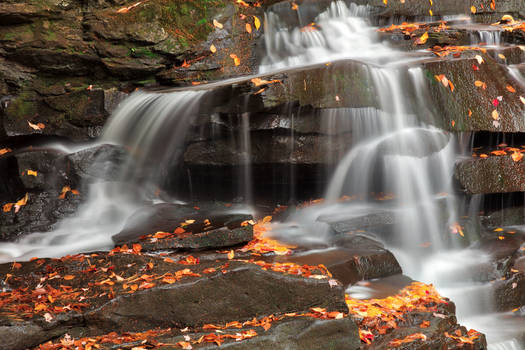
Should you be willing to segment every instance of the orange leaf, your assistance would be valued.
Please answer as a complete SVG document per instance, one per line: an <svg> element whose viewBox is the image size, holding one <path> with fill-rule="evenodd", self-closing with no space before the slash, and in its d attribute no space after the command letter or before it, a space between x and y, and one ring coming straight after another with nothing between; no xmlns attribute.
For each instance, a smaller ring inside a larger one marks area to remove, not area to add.
<svg viewBox="0 0 525 350"><path fill-rule="evenodd" d="M511 154L512 159L515 163L516 162L520 161L523 157L524 156L523 153L517 152L515 152Z"/></svg>
<svg viewBox="0 0 525 350"><path fill-rule="evenodd" d="M245 27L247 32L250 33L252 33L252 28L250 23L246 23Z"/></svg>
<svg viewBox="0 0 525 350"><path fill-rule="evenodd" d="M62 278L64 278L64 280L71 280L75 278L75 276L73 275L66 275Z"/></svg>
<svg viewBox="0 0 525 350"><path fill-rule="evenodd" d="M478 11L477 10L475 6L471 6L471 8L470 9L472 14L474 14Z"/></svg>
<svg viewBox="0 0 525 350"><path fill-rule="evenodd" d="M27 170L27 175L30 176L35 176L35 178L38 174L37 171L31 170Z"/></svg>
<svg viewBox="0 0 525 350"><path fill-rule="evenodd" d="M240 64L240 60L237 55L233 54L230 54L230 56L234 61L235 66L239 66Z"/></svg>
<svg viewBox="0 0 525 350"><path fill-rule="evenodd" d="M8 212L11 211L12 207L13 207L14 203L8 203L3 206L3 210L4 212Z"/></svg>
<svg viewBox="0 0 525 350"><path fill-rule="evenodd" d="M0 155L2 155L12 151L11 149L7 148L3 148L1 149L0 150Z"/></svg>
<svg viewBox="0 0 525 350"><path fill-rule="evenodd" d="M142 248L143 247L139 244L133 244L132 246L132 250L135 254L139 254L141 252Z"/></svg>
<svg viewBox="0 0 525 350"><path fill-rule="evenodd" d="M41 130L45 128L45 125L42 123L40 123L34 124L28 121L28 123L29 127L30 127L35 130Z"/></svg>
<svg viewBox="0 0 525 350"><path fill-rule="evenodd" d="M510 85L507 85L506 88L509 92L514 93L517 91Z"/></svg>
<svg viewBox="0 0 525 350"><path fill-rule="evenodd" d="M429 37L428 32L425 32L422 36L417 39L415 43L418 45L425 44L427 41Z"/></svg>
<svg viewBox="0 0 525 350"><path fill-rule="evenodd" d="M234 254L235 255L233 250L230 250L229 254L228 252L228 259L230 260L234 258Z"/></svg>

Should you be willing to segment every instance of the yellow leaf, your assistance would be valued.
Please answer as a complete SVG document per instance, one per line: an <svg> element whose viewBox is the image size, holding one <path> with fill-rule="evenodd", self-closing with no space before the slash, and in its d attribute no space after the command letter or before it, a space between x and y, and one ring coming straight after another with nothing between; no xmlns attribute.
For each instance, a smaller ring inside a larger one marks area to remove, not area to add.
<svg viewBox="0 0 525 350"><path fill-rule="evenodd" d="M218 28L221 29L223 28L223 25L221 23L214 19L213 21L213 25Z"/></svg>
<svg viewBox="0 0 525 350"><path fill-rule="evenodd" d="M213 53L215 53L217 51L216 47L212 44L210 47L210 51Z"/></svg>
<svg viewBox="0 0 525 350"><path fill-rule="evenodd" d="M386 6L388 4L388 0L383 0L383 2Z"/></svg>
<svg viewBox="0 0 525 350"><path fill-rule="evenodd" d="M38 174L37 171L31 170L27 170L27 175L30 176L35 176L35 178Z"/></svg>
<svg viewBox="0 0 525 350"><path fill-rule="evenodd" d="M16 202L14 206L15 206L15 213L16 213L20 210L21 206L23 206L27 204L28 198L28 193L26 193L26 194L23 198Z"/></svg>
<svg viewBox="0 0 525 350"><path fill-rule="evenodd" d="M504 60L507 58L502 54L498 54L498 57Z"/></svg>
<svg viewBox="0 0 525 350"><path fill-rule="evenodd" d="M61 193L58 198L61 199L65 199L65 197L67 192L71 191L71 188L68 186L64 186L62 189Z"/></svg>
<svg viewBox="0 0 525 350"><path fill-rule="evenodd" d="M228 253L228 258L229 260L233 259L235 254L233 250L229 250L231 251Z"/></svg>
<svg viewBox="0 0 525 350"><path fill-rule="evenodd" d="M257 31L258 29L259 31L259 29L261 25L259 18L257 16L253 16L254 20L254 25Z"/></svg>
<svg viewBox="0 0 525 350"><path fill-rule="evenodd" d="M429 9L429 15L432 16L433 16L433 12L432 9Z"/></svg>
<svg viewBox="0 0 525 350"><path fill-rule="evenodd" d="M425 32L423 35L416 40L416 44L419 45L426 43L429 37L428 32Z"/></svg>
<svg viewBox="0 0 525 350"><path fill-rule="evenodd" d="M230 56L234 61L235 66L239 66L240 64L240 59L236 56L238 55L232 54L230 54Z"/></svg>
<svg viewBox="0 0 525 350"><path fill-rule="evenodd" d="M512 160L515 162L516 162L520 161L523 157L524 156L523 153L519 152L513 152L511 155Z"/></svg>
<svg viewBox="0 0 525 350"><path fill-rule="evenodd" d="M252 28L250 24L251 23L246 23L245 26L246 30L248 33L252 33Z"/></svg>
<svg viewBox="0 0 525 350"><path fill-rule="evenodd" d="M291 7L291 9L296 11L297 9L298 11L298 5L294 2L292 2Z"/></svg>
<svg viewBox="0 0 525 350"><path fill-rule="evenodd" d="M498 120L499 118L499 114L497 110L493 110L491 115L494 120Z"/></svg>
<svg viewBox="0 0 525 350"><path fill-rule="evenodd" d="M503 228L498 228L494 229L494 232L500 232L504 231Z"/></svg>
<svg viewBox="0 0 525 350"><path fill-rule="evenodd" d="M471 13L475 14L477 11L476 7L475 6L471 6Z"/></svg>

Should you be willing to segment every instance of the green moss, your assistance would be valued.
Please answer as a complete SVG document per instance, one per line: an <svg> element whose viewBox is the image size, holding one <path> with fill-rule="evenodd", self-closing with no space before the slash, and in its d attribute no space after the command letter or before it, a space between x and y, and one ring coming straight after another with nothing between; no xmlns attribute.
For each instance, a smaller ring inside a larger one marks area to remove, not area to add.
<svg viewBox="0 0 525 350"><path fill-rule="evenodd" d="M32 100L33 96L28 93L22 93L19 97L10 103L7 113L14 116L16 118L24 119L29 116L32 116L36 114L36 109L35 104Z"/></svg>
<svg viewBox="0 0 525 350"><path fill-rule="evenodd" d="M151 0L143 6L137 11L131 11L120 18L127 23L130 21L136 21L145 23L154 22L158 23L177 40L182 47L188 47L192 44L206 39L207 35L214 29L210 19L213 8L221 8L226 6L226 0L203 0L190 2L179 0Z"/></svg>
<svg viewBox="0 0 525 350"><path fill-rule="evenodd" d="M57 37L56 33L51 31L48 31L45 36L45 39L48 41L56 41Z"/></svg>
<svg viewBox="0 0 525 350"><path fill-rule="evenodd" d="M133 48L133 47L129 49L129 54L131 57L138 58L155 58L159 57L159 55L153 52L148 48Z"/></svg>

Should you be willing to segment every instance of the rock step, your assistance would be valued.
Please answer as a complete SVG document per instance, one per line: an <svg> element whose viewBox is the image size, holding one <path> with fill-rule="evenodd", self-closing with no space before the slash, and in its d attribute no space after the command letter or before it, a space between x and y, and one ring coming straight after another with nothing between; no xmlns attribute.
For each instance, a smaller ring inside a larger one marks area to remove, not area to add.
<svg viewBox="0 0 525 350"><path fill-rule="evenodd" d="M498 155L486 151L486 153L474 153L475 157L460 160L456 165L455 170L455 176L459 183L466 193L471 194L505 193L516 192L525 192L525 162L523 158L525 152L525 148L513 148L517 151L513 151L498 149L491 152L503 152Z"/></svg>
<svg viewBox="0 0 525 350"><path fill-rule="evenodd" d="M0 335L3 340L0 349L5 350L23 349L37 345L66 333L94 335L105 334L111 331L123 332L141 331L157 327L196 328L208 323L223 324L233 321L244 321L271 314L300 313L309 312L312 306L347 314L343 288L339 282L331 283L326 275L321 278L310 278L266 270L255 264L241 261L224 261L187 265L159 257L139 255L129 249L128 253L101 253L68 257L59 260L41 259L30 262L0 265L2 276L10 275L9 280L1 282L7 291L0 293L3 306L0 316ZM35 294L44 295L44 299L39 301Z"/></svg>

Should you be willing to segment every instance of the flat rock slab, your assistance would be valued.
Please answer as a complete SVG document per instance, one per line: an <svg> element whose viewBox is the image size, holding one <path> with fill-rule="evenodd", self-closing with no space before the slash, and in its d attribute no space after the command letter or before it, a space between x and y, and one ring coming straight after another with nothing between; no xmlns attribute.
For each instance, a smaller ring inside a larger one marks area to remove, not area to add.
<svg viewBox="0 0 525 350"><path fill-rule="evenodd" d="M334 247L320 251L316 250L302 254L289 256L277 257L275 261L287 261L299 264L315 265L324 264L335 278L341 282L346 286L353 284L359 281L384 277L400 274L402 273L401 267L392 253L386 249L381 243L367 237L359 235L353 236L349 235L346 237L339 238Z"/></svg>
<svg viewBox="0 0 525 350"><path fill-rule="evenodd" d="M328 311L347 312L342 285L330 282L329 278L309 278L264 269L256 264L244 261L228 260L209 263L197 263L188 259L166 258L136 254L131 249L126 253L102 253L69 257L58 259L41 259L22 263L0 265L0 275L9 277L2 280L1 285L5 292L0 293L0 339L10 339L11 343L1 342L0 349L23 349L37 345L75 329L87 336L107 333L111 331L125 332L152 329L156 327L174 328L198 327L208 323L223 324L233 321L244 321L265 315L295 312L302 313L309 312L311 307L320 307Z"/></svg>
<svg viewBox="0 0 525 350"><path fill-rule="evenodd" d="M140 243L144 250L150 251L168 249L182 250L205 249L212 249L233 246L248 242L253 239L253 227L248 222L254 218L250 215L226 211L227 207L216 205L208 205L208 208L202 208L185 205L163 203L141 208L129 218L121 232L112 237L116 245ZM157 234L159 232L167 234Z"/></svg>
<svg viewBox="0 0 525 350"><path fill-rule="evenodd" d="M490 156L486 158L473 158L460 161L456 166L455 171L455 175L461 185L467 193L472 194L504 193L513 192L525 192L525 161L523 160L516 162L509 156Z"/></svg>

